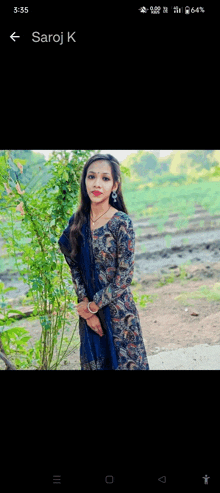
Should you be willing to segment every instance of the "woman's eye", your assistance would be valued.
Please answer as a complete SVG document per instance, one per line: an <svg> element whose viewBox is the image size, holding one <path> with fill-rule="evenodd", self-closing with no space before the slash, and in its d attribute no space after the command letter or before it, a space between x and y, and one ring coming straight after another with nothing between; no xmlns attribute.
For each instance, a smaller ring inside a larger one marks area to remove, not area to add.
<svg viewBox="0 0 220 493"><path fill-rule="evenodd" d="M95 177L93 175L89 175L88 178L89 178L93 177L91 178ZM109 178L105 177L104 177L108 182L109 180Z"/></svg>

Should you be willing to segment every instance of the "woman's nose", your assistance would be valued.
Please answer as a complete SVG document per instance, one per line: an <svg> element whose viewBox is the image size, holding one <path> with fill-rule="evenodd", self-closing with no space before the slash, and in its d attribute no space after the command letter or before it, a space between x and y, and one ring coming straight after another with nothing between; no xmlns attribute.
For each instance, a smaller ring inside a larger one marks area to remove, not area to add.
<svg viewBox="0 0 220 493"><path fill-rule="evenodd" d="M96 186L98 183L100 186L101 182L101 178L94 178L96 179L92 181L95 182Z"/></svg>

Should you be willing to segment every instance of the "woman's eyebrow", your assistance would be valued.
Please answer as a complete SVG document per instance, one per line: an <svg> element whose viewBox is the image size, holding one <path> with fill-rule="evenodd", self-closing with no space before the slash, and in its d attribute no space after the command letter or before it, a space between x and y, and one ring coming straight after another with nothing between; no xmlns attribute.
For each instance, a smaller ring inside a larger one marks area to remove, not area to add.
<svg viewBox="0 0 220 493"><path fill-rule="evenodd" d="M104 172L101 174L109 174L111 173ZM89 171L89 173L95 173L96 174L94 171ZM99 175L99 172L98 173Z"/></svg>

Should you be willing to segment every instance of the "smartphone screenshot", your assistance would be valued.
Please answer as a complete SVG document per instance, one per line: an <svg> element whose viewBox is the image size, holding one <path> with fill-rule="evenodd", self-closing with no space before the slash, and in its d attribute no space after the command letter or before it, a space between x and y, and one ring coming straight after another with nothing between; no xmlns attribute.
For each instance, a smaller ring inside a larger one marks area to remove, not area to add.
<svg viewBox="0 0 220 493"><path fill-rule="evenodd" d="M219 439L217 414L220 361L219 304L220 261L219 256L219 176L220 156L218 130L218 6L127 3L74 3L70 4L32 5L24 7L2 6L1 11L1 110L0 189L0 361L2 441L1 484L3 489L12 491L19 486L24 491L71 491L94 488L98 490L177 491L181 488L216 490L219 485L217 448ZM118 370L116 374L99 373L104 370Z"/></svg>

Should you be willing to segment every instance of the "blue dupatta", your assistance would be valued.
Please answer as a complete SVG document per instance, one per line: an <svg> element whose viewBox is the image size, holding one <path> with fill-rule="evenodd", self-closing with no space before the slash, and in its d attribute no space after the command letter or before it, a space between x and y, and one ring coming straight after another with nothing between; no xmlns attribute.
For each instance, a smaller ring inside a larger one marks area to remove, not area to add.
<svg viewBox="0 0 220 493"><path fill-rule="evenodd" d="M81 370L114 370L118 369L118 362L114 344L110 310L108 305L98 310L96 314L100 321L104 335L101 337L88 326L85 319L79 316L80 350L80 354ZM75 214L70 218L68 227L64 231L58 242L60 249L65 256L65 258L70 267L78 266L89 301L93 301L93 296L103 288L99 280L93 253L92 237L90 227L89 214L86 215L86 223L84 223L81 230L83 237L80 234L78 238L79 251L74 260L70 259L71 245L69 240L70 228L73 223Z"/></svg>

